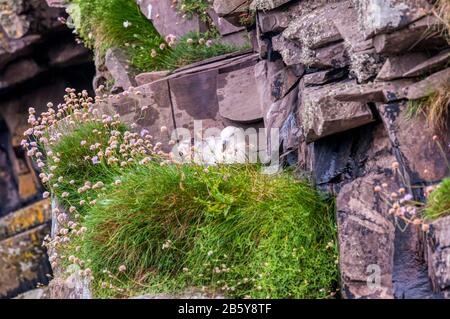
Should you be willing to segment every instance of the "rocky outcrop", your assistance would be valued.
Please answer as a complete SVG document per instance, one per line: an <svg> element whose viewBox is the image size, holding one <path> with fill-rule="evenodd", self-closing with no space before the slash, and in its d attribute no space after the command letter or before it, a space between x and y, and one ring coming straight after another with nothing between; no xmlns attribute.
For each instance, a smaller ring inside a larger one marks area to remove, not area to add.
<svg viewBox="0 0 450 319"><path fill-rule="evenodd" d="M247 52L242 52L218 57L177 70L171 74L160 74L155 78L149 75L152 82L143 84L117 96L112 96L106 104L119 112L124 119L128 119L149 131L151 135L167 142L171 138L166 134L161 134L160 127L165 126L171 131L175 128L185 128L193 131L194 120L202 120L202 125L204 130L212 127L222 129L228 126L244 126L248 123L262 122L261 103L257 94L254 67L258 60L258 55ZM247 106L244 112L238 108L245 102Z"/></svg>
<svg viewBox="0 0 450 319"><path fill-rule="evenodd" d="M134 77L118 59L107 68L122 82L123 93L109 96L104 103L105 110L118 111L123 118L163 142L171 138L159 127L164 126L170 131L176 128L185 128L193 132L195 120L202 120L203 130L214 128L221 129L231 126L246 128L265 128L267 144L266 152L281 151L281 164L296 166L313 179L319 188L336 196L342 296L348 298L432 298L441 296L434 293L448 290L448 268L443 261L447 256L445 231L446 219L431 225L427 238L428 270L423 258L423 235L419 228L410 228L405 233L398 230L399 223L389 212L389 204L374 191L374 187L382 185L388 193L404 188L418 200L424 200L423 187L437 183L449 174L437 140L447 147L450 143L448 130L435 131L422 115L411 118L407 116L409 106L414 100L426 97L449 83L449 46L441 31L440 21L432 14L430 1L365 0L361 1L338 0L328 1L215 0L210 16L223 36L248 32L241 27L256 28L253 50L213 58L170 72L146 73ZM165 4L154 1L141 1L141 7L163 35L169 32L182 34L192 26L198 28L197 18L179 25L159 24L153 10L157 10L162 21L176 12ZM278 129L278 135L272 135L273 129ZM255 23L251 25L251 18L255 14Z"/></svg>
<svg viewBox="0 0 450 319"><path fill-rule="evenodd" d="M430 225L430 231L427 236L427 249L428 271L435 291L443 293L446 298L450 298L450 223L450 217L444 217Z"/></svg>
<svg viewBox="0 0 450 319"><path fill-rule="evenodd" d="M290 127L288 137L279 135L283 151L286 140L295 141L287 152L298 159L297 166L312 172L319 187L337 195L337 213L340 254L340 266L343 296L349 298L429 298L433 296L421 256L420 233L415 229L405 233L399 232L385 202L375 195L373 187L387 182L393 191L405 186L419 198L423 198L417 187L436 183L449 174L442 154L432 136L437 134L443 145L448 145L448 132L434 132L422 116L412 119L406 116L408 101L418 99L449 83L447 76L448 46L441 33L436 32L439 22L432 13L429 1L413 1L369 0L365 1L287 1L272 6L272 1L254 1L252 6L257 10L256 27L259 33L260 49L268 60L261 63L259 74L265 129ZM268 93L276 80L275 74L287 66L304 69L304 74L300 74L285 96L278 101ZM401 167L397 173L390 168L397 161ZM409 275L410 281L401 273L400 268ZM289 121L293 113L296 121Z"/></svg>

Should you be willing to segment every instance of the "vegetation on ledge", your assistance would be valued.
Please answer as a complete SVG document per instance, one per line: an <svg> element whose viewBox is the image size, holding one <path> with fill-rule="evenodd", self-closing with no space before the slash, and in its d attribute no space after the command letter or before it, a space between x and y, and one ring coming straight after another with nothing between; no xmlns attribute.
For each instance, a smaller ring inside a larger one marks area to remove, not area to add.
<svg viewBox="0 0 450 319"><path fill-rule="evenodd" d="M81 246L82 260L91 260L89 266L97 276L93 286L98 297L144 293L179 293L192 287L200 289L209 294L224 294L231 297L274 298L322 298L330 296L337 281L335 224L333 206L306 182L296 181L286 173L275 177L262 175L258 166L224 166L204 168L199 166L177 165L162 166L151 161L148 165L136 167L121 177L121 184L108 190L99 197L97 204L90 211L84 223L88 230ZM102 270L115 271L122 266L125 270L111 279L109 273L102 275ZM105 282L114 286L116 290L101 289Z"/></svg>
<svg viewBox="0 0 450 319"><path fill-rule="evenodd" d="M447 178L439 184L435 190L429 196L427 205L425 211L425 215L426 219L431 220L435 220L442 217L449 216L450 214L450 178Z"/></svg>
<svg viewBox="0 0 450 319"><path fill-rule="evenodd" d="M421 99L409 101L408 104L408 115L410 118L423 114L427 121L429 126L437 132L445 130L447 128L449 117L450 95L450 84L445 86L436 90L437 91L432 92L427 96Z"/></svg>
<svg viewBox="0 0 450 319"><path fill-rule="evenodd" d="M62 205L66 211L54 210L60 229L58 234L44 244L53 251L49 258L53 268L59 267L68 271L78 270L82 276L90 278L95 297L127 297L148 293L178 294L191 289L198 289L207 295L222 294L230 297L273 298L325 298L334 296L338 276L335 216L332 201L314 189L308 182L296 180L289 172L276 175L263 175L259 165L229 165L209 166L179 163L144 131L140 133L130 132L120 121L118 116L99 115L95 105L85 92L78 94L68 88L65 103L55 108L50 103L48 111L38 117L31 108L29 122L33 125L26 133L30 138L21 143L42 169L41 179Z"/></svg>
<svg viewBox="0 0 450 319"><path fill-rule="evenodd" d="M436 16L440 19L443 24L442 32L446 37L449 43L450 43L450 1L448 0L436 0L435 3L435 10L433 11Z"/></svg>
<svg viewBox="0 0 450 319"><path fill-rule="evenodd" d="M169 36L165 39L161 37L151 22L143 15L135 1L129 0L70 0L73 5L68 8L79 36L87 47L95 50L98 56L103 57L109 48L118 47L124 50L129 57L131 65L141 71L149 71L166 69L170 70L211 57L236 51L242 48L221 43L216 31L212 30L205 33L192 33L180 39ZM183 8L189 16L205 9L203 1L185 1L186 3Z"/></svg>

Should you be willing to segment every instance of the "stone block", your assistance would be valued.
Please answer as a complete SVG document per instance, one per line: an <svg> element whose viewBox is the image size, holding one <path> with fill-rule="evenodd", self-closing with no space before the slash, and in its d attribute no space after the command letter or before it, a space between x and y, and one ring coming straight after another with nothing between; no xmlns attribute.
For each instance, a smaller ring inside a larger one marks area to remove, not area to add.
<svg viewBox="0 0 450 319"><path fill-rule="evenodd" d="M335 96L341 91L355 84L351 80L342 82L330 84L319 87L305 87L302 91L301 108L299 112L300 120L306 139L308 143L327 136L355 128L369 123L373 121L373 116L369 108L365 103L355 102L341 102L335 99Z"/></svg>
<svg viewBox="0 0 450 319"><path fill-rule="evenodd" d="M428 267L428 272L431 279L434 291L442 294L446 299L450 298L450 215L439 219L431 223L429 232L426 235Z"/></svg>
<svg viewBox="0 0 450 319"><path fill-rule="evenodd" d="M450 159L450 152L449 148L445 148L445 156L442 152L436 141L432 140L435 133L433 129L429 126L421 113L416 118L410 118L407 114L407 103L402 102L379 105L378 108L393 147L396 151L397 156L397 160L404 168L403 175L404 175L408 185L422 185L425 183L434 183L448 176L448 168L444 156ZM450 133L444 132L438 135L441 145L450 145Z"/></svg>
<svg viewBox="0 0 450 319"><path fill-rule="evenodd" d="M251 123L260 121L263 117L260 97L256 88L256 83L254 65L246 68L231 72L217 75L217 91L220 115L225 118L235 122Z"/></svg>
<svg viewBox="0 0 450 319"><path fill-rule="evenodd" d="M189 19L178 12L176 6L172 0L142 0L138 2L142 12L153 24L159 34L165 37L171 34L179 38L190 32L202 32L206 31L206 25L200 21L199 17L195 15Z"/></svg>
<svg viewBox="0 0 450 319"><path fill-rule="evenodd" d="M409 1L397 0L363 0L355 2L358 5L359 21L366 38L369 38L379 34L389 33L405 27L419 19L430 13L432 6L425 0L413 0Z"/></svg>

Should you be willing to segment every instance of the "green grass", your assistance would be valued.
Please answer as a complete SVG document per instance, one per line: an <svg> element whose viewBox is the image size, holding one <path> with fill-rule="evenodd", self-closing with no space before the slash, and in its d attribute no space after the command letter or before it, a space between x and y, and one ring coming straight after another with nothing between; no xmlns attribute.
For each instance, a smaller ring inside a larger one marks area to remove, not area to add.
<svg viewBox="0 0 450 319"><path fill-rule="evenodd" d="M72 0L73 3L79 6L80 13L79 19L75 19L79 35L88 46L96 50L98 55L103 56L108 48L115 47L119 47L130 53L131 61L132 65L137 68L157 69L160 62L169 51L168 49L162 50L159 47L164 41L152 24L141 12L135 1L129 0ZM156 50L158 54L155 58L151 58L151 50ZM129 25L126 29L124 26L125 21L128 21Z"/></svg>
<svg viewBox="0 0 450 319"><path fill-rule="evenodd" d="M420 99L408 101L406 116L410 119L422 115L424 116L429 126L438 133L445 130L447 126L449 114L450 100L450 85L445 85L442 87L434 88L434 91L430 92L426 97Z"/></svg>
<svg viewBox="0 0 450 319"><path fill-rule="evenodd" d="M188 17L186 18L191 18L195 15L198 15L203 22L209 23L211 22L209 16L207 12L211 7L211 3L208 2L208 0L180 0L177 7L178 11L186 15Z"/></svg>
<svg viewBox="0 0 450 319"><path fill-rule="evenodd" d="M124 50L129 57L130 64L139 71L151 71L165 69L169 70L211 57L242 49L220 43L217 34L213 28L209 32L202 34L191 34L182 39L175 47L160 47L165 41L158 33L151 22L143 15L135 1L131 0L72 0L71 2L79 7L79 11L71 9L71 15L75 21L75 25L80 37L87 46L95 50L98 56L103 58L108 48L118 47ZM193 1L185 0L185 11L188 16L197 13L206 11L207 2L203 1ZM200 45L197 40L202 38L215 40L213 46ZM189 37L194 39L194 44L188 46L185 41ZM124 22L128 22L128 27L124 27ZM156 56L152 56L152 51L156 52Z"/></svg>
<svg viewBox="0 0 450 319"><path fill-rule="evenodd" d="M103 160L98 164L94 165L91 160L86 160L85 156L93 156L99 151L89 151L89 145L97 143L101 143L103 146L107 145L110 135L111 129L116 129L122 132L126 131L126 127L122 125L112 128L107 128L102 123L91 122L80 125L69 134L63 135L59 142L54 146L52 150L54 154L59 154L59 163L55 163L51 157L48 158L49 167L55 165L56 169L52 172L55 176L51 185L52 193L58 197L61 204L65 207L75 206L80 213L85 212L88 206L81 206L77 204L82 200L91 201L96 196L96 192L82 193L78 193L78 189L83 186L86 181L90 181L91 183L102 182L105 184L112 183L117 175L120 175L122 171L119 165L109 165ZM70 196L66 198L60 197L64 192L68 192ZM56 182L60 176L64 177L62 182ZM88 142L85 146L81 146L82 141ZM96 130L101 133L94 134L92 130ZM58 183L58 187L53 187L54 183ZM71 184L71 180L76 182Z"/></svg>
<svg viewBox="0 0 450 319"><path fill-rule="evenodd" d="M127 272L111 282L116 286L125 290L124 296L148 292L176 293L192 287L208 287L208 291L221 292L231 297L278 298L326 298L336 285L338 272L335 262L337 258L334 215L332 204L305 182L297 181L287 174L272 177L261 175L259 166L225 166L210 168L207 174L198 166L161 166L156 163L145 166L138 166L121 177L122 183L119 187L110 187L99 199L97 205L90 210L85 220L88 232L82 244L82 259L92 261L88 265L95 273L96 281L93 286L97 297L114 297L118 292L100 288L102 281L111 281L102 271L106 269L116 274L120 265L127 266ZM168 250L161 247L169 240L173 243ZM228 270L216 273L212 270L216 267ZM230 289L222 292L224 285Z"/></svg>
<svg viewBox="0 0 450 319"><path fill-rule="evenodd" d="M222 293L229 297L276 298L328 298L336 287L338 278L336 229L333 202L323 194L315 190L308 182L296 180L289 172L273 176L263 175L259 165L226 165L206 168L196 165L161 165L157 158L146 165L138 164L138 156L129 167L122 168L117 164L110 165L103 159L98 165L84 158L95 155L99 150L91 151L89 145L101 142L103 151L108 144L112 130L120 130L119 143L127 127L106 125L93 121L78 124L76 129L68 131L51 150L59 157L59 163L52 163L53 159L49 157L49 166L57 164L53 181L61 176L65 179L52 191L66 208L74 206L82 216L76 222L88 229L84 236L71 236L71 242L60 247L59 255L66 257L72 255L84 260L95 276L92 285L94 296L100 298L127 297L148 293L181 293L192 288L199 289L205 288L208 294ZM77 190L86 182L104 182L105 188L80 194ZM78 205L80 200L90 201L97 200L97 205ZM70 266L67 258L61 261L61 266ZM126 272L119 273L120 265L126 265ZM68 192L70 196L62 199L62 192ZM111 284L113 288L103 288L104 283ZM170 247L163 249L170 239ZM118 178L122 183L113 185ZM81 141L88 142L81 147Z"/></svg>
<svg viewBox="0 0 450 319"><path fill-rule="evenodd" d="M425 211L425 218L428 220L435 220L442 217L449 216L450 214L450 177L441 182L437 189L432 192L428 199L428 202Z"/></svg>
<svg viewBox="0 0 450 319"><path fill-rule="evenodd" d="M244 49L247 47L238 47L221 42L217 37L214 41L213 39L213 44L209 46L199 43L200 40L205 41L210 38L208 33L204 34L194 33L189 33L181 39L179 43L170 52L161 63L161 68L169 70L173 70L181 67L213 57L233 52ZM187 39L192 39L193 43L189 44Z"/></svg>

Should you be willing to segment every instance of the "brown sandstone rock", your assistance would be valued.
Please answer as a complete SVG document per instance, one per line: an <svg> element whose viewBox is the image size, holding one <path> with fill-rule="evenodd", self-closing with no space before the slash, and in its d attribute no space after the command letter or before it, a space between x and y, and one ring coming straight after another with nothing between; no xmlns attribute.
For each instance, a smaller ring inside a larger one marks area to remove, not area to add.
<svg viewBox="0 0 450 319"><path fill-rule="evenodd" d="M348 1L341 4L330 4L315 10L308 14L300 16L291 21L287 29L283 32L283 36L288 39L296 41L300 43L302 48L306 47L310 49L316 49L330 44L343 39L341 34L336 27L333 21L338 12L344 8L344 5L348 5Z"/></svg>
<svg viewBox="0 0 450 319"><path fill-rule="evenodd" d="M447 43L439 29L440 29L441 21L434 16L426 16L402 29L389 34L381 34L376 36L373 40L374 47L377 53L388 55L394 55L410 51L420 51L446 47Z"/></svg>
<svg viewBox="0 0 450 319"><path fill-rule="evenodd" d="M387 182L385 174L378 174L373 173L349 183L342 188L337 200L337 217L340 255L340 265L342 293L345 298L393 298L393 287L392 280L394 253L395 226L387 213L388 207L382 200L375 195L373 188L381 182Z"/></svg>
<svg viewBox="0 0 450 319"><path fill-rule="evenodd" d="M127 56L124 51L118 48L112 48L107 51L105 58L105 64L108 70L111 74L115 81L115 86L120 87L126 90L131 87L133 87L137 84L134 78L136 71L131 67Z"/></svg>
<svg viewBox="0 0 450 319"><path fill-rule="evenodd" d="M422 114L410 119L407 114L407 103L391 103L387 104L379 105L378 108L392 144L393 148L396 149L397 159L404 169L403 173L408 184L411 185L423 185L423 183L434 183L448 176L448 168L444 159L444 155L441 150L436 141L432 140L435 133L428 125ZM440 144L445 146L450 144L450 137L448 131L437 134ZM450 159L450 150L446 148L446 157Z"/></svg>
<svg viewBox="0 0 450 319"><path fill-rule="evenodd" d="M339 92L354 85L353 81L342 82L330 84L319 87L305 87L302 91L301 112L301 121L307 143L312 142L323 137L355 128L364 125L373 121L373 117L371 112L365 103L353 102L340 102L334 98Z"/></svg>
<svg viewBox="0 0 450 319"><path fill-rule="evenodd" d="M38 42L42 39L41 35L36 34L34 35L29 35L22 38L8 41L5 41L4 46L0 46L0 69L4 67L7 63L27 54L32 50L32 45Z"/></svg>
<svg viewBox="0 0 450 319"><path fill-rule="evenodd" d="M422 52L416 52L414 53L406 53L402 55L389 57L378 74L376 80L379 81L388 81L397 79L402 78L404 74L416 66L427 60L427 55Z"/></svg>
<svg viewBox="0 0 450 319"><path fill-rule="evenodd" d="M135 78L137 85L139 86L157 81L165 77L169 74L169 71L153 71L155 72L150 72L142 73L138 74Z"/></svg>
<svg viewBox="0 0 450 319"><path fill-rule="evenodd" d="M51 217L50 204L48 200L43 200L32 205L24 208L6 216L0 219L0 241L8 238L20 233L41 225L49 221Z"/></svg>
<svg viewBox="0 0 450 319"><path fill-rule="evenodd" d="M413 0L409 1L397 0L363 0L355 2L358 5L359 19L361 27L367 39L375 35L385 33L389 33L402 28L430 13L431 5L425 0Z"/></svg>
<svg viewBox="0 0 450 319"><path fill-rule="evenodd" d="M252 6L254 9L261 10L272 10L277 8L291 1L292 0L254 0L252 4Z"/></svg>
<svg viewBox="0 0 450 319"><path fill-rule="evenodd" d="M213 7L215 12L221 17L225 18L234 25L239 26L240 24L240 19L243 15L247 15L249 13L249 9L251 0L214 0Z"/></svg>
<svg viewBox="0 0 450 319"><path fill-rule="evenodd" d="M332 70L328 70L316 72L304 75L303 79L305 87L306 86L316 86L325 84L329 82L332 82L345 77L347 72L345 70L341 69L330 69Z"/></svg>
<svg viewBox="0 0 450 319"><path fill-rule="evenodd" d="M257 19L259 28L263 34L265 33L274 32L274 33L282 31L288 27L290 20L290 16L288 11L280 10L275 10L271 11L262 11L258 13L258 17Z"/></svg>
<svg viewBox="0 0 450 319"><path fill-rule="evenodd" d="M35 61L30 59L22 59L13 62L6 67L0 76L0 90L6 88L16 85L30 79L34 77L43 71L41 67L39 67Z"/></svg>
<svg viewBox="0 0 450 319"><path fill-rule="evenodd" d="M217 91L219 107L219 112L221 116L232 121L237 122L250 123L260 121L263 117L260 97L256 88L256 83L254 66L246 68L228 73L218 75L217 80Z"/></svg>
<svg viewBox="0 0 450 319"><path fill-rule="evenodd" d="M188 66L175 70L169 77L172 78L180 77L188 74L192 74L209 70L218 69L221 73L228 72L256 64L259 58L259 54L253 54L248 51L242 52L237 52L217 57L212 58L192 64Z"/></svg>
<svg viewBox="0 0 450 319"><path fill-rule="evenodd" d="M339 192L336 204L339 245L342 297L347 298L393 298L393 283L395 239L396 233L393 218L388 214L389 204L374 192L374 187L383 183L389 184L387 192L398 190L398 179L390 168L392 163L395 159L385 130L381 124L373 127L372 139L365 155L364 175L345 185Z"/></svg>
<svg viewBox="0 0 450 319"><path fill-rule="evenodd" d="M45 251L41 246L43 239L50 232L49 225L42 225L4 240L0 241L0 297L10 297L35 287L39 283L44 284L48 282L47 274L50 274L51 272Z"/></svg>
<svg viewBox="0 0 450 319"><path fill-rule="evenodd" d="M394 81L386 82L378 82L370 83L362 85L356 85L350 89L346 89L336 94L335 99L341 101L348 101L368 103L369 102L375 102L386 103L402 99L405 97L403 92L404 88L413 83L413 80L402 79Z"/></svg>
<svg viewBox="0 0 450 319"><path fill-rule="evenodd" d="M349 54L351 62L350 73L353 77L357 79L359 83L367 82L373 78L375 78L379 71L381 70L385 60L380 54L376 53L374 49L371 49L357 52L350 49L348 54Z"/></svg>
<svg viewBox="0 0 450 319"><path fill-rule="evenodd" d="M206 31L206 25L202 22L200 20L198 16L193 16L191 19L183 18L181 14L177 12L176 8L171 0L143 0L138 2L142 12L149 20L151 20L154 26L160 34L164 37L170 34L177 36L179 38L190 32L202 32Z"/></svg>
<svg viewBox="0 0 450 319"><path fill-rule="evenodd" d="M339 68L344 67L350 64L350 60L347 49L344 43L340 42L333 45L330 45L316 50L312 50L311 53L305 51L303 63L308 66L312 67L321 68Z"/></svg>
<svg viewBox="0 0 450 319"><path fill-rule="evenodd" d="M292 65L299 64L303 63L302 50L299 45L294 42L287 39L280 34L272 38L272 42L273 50L280 53L286 65Z"/></svg>
<svg viewBox="0 0 450 319"><path fill-rule="evenodd" d="M271 94L273 100L278 100L284 97L291 89L295 84L297 84L300 78L303 74L302 70L305 68L301 68L300 73L297 75L293 67L287 67L274 74L271 80L270 86L270 90Z"/></svg>
<svg viewBox="0 0 450 319"><path fill-rule="evenodd" d="M450 81L450 67L441 71L437 72L433 74L421 81L416 83L412 84L404 89L402 93L406 98L410 100L414 100L422 98L428 96L434 92L439 88L446 86Z"/></svg>
<svg viewBox="0 0 450 319"><path fill-rule="evenodd" d="M427 248L426 252L428 261L428 272L432 282L433 288L436 292L443 293L445 298L450 298L450 216L446 216L431 223L429 232L426 234L427 244Z"/></svg>
<svg viewBox="0 0 450 319"><path fill-rule="evenodd" d="M3 30L9 39L18 39L23 37L28 34L40 33L44 29L51 29L62 24L56 19L62 12L62 10L58 8L48 8L47 3L43 0L29 0L25 1L21 0L0 0L0 26Z"/></svg>
<svg viewBox="0 0 450 319"><path fill-rule="evenodd" d="M417 65L409 70L403 74L403 77L415 77L423 75L440 69L447 66L450 61L450 50L446 50L431 58Z"/></svg>
<svg viewBox="0 0 450 319"><path fill-rule="evenodd" d="M273 62L267 60L263 60L256 64L255 67L256 88L260 98L263 112L265 115L274 100L270 90L266 89L271 86L272 78L273 80L274 75L280 71L284 68L283 62L280 60Z"/></svg>
<svg viewBox="0 0 450 319"><path fill-rule="evenodd" d="M218 69L212 69L207 71L191 74L171 79L169 81L173 110L176 126L186 128L192 130L194 127L194 120L202 120L204 129L211 127L216 127L220 129L225 128L220 119L219 108L217 93L217 83Z"/></svg>

